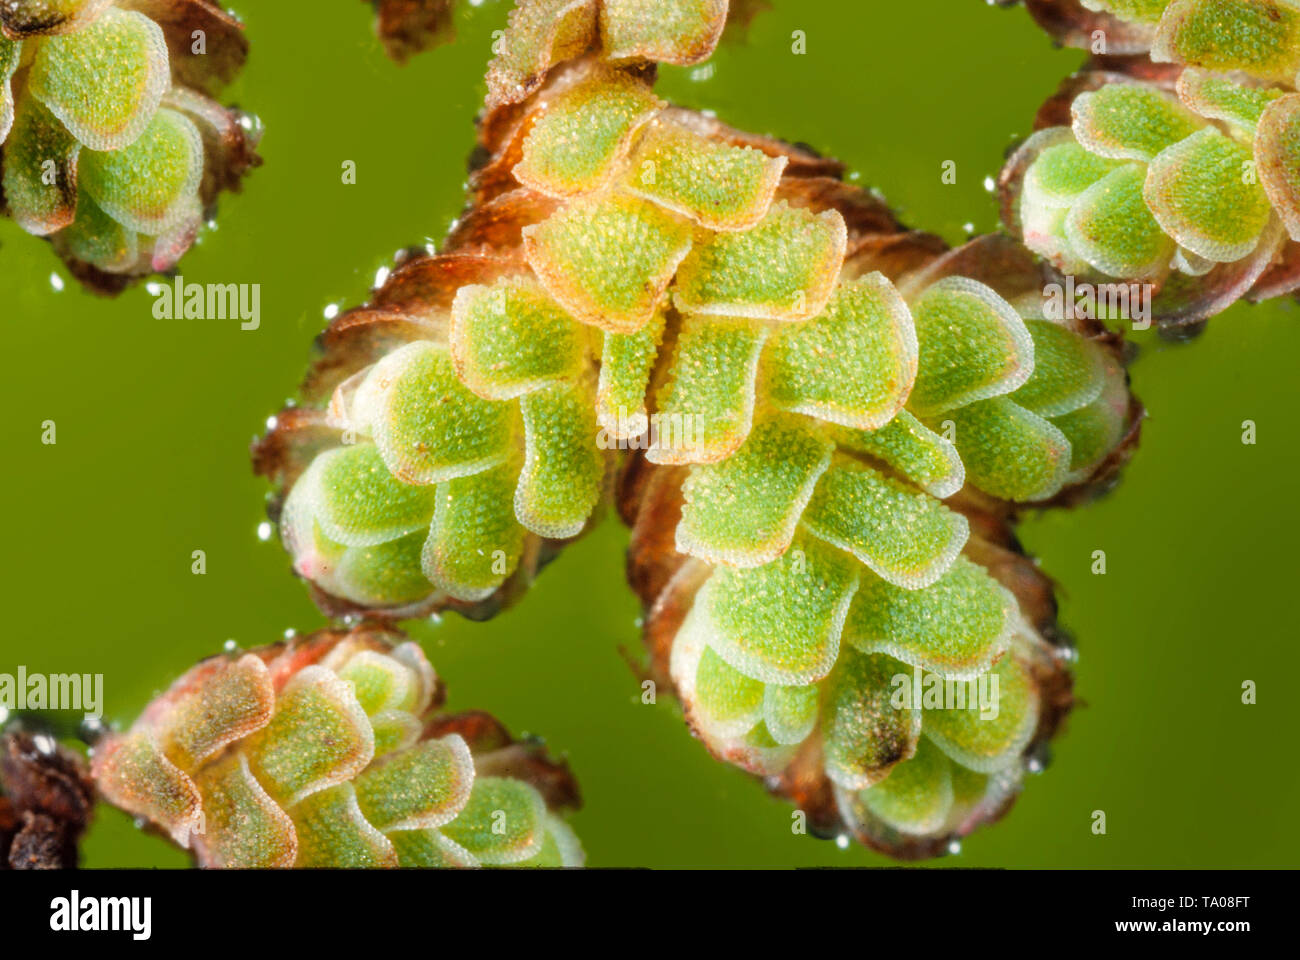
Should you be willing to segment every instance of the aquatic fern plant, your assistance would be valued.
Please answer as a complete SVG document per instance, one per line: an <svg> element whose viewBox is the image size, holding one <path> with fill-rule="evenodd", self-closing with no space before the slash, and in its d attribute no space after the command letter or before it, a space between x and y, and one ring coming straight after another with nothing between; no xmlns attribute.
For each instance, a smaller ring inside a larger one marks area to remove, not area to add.
<svg viewBox="0 0 1300 960"><path fill-rule="evenodd" d="M362 307L340 314L323 334L299 404L282 412L254 449L255 468L280 488L272 510L295 567L326 613L394 620L449 609L484 618L521 596L543 564L591 524L615 485L623 518L636 524L630 573L645 604L652 673L678 691L694 730L716 754L757 774L801 805L818 834L850 833L893 856L927 856L1004 810L1070 702L1067 654L1056 633L1050 586L1018 552L1006 524L1020 504L1071 504L1108 484L1134 444L1141 409L1128 392L1121 343L1095 322L1046 315L1043 288L1062 279L1006 237L984 237L951 252L935 237L904 228L878 198L841 181L839 163L662 102L652 89L656 63L693 64L708 58L726 24L727 2L519 2L491 66L469 205L438 253L406 258ZM935 689L999 691L995 711L955 708L922 695Z"/></svg>
<svg viewBox="0 0 1300 960"><path fill-rule="evenodd" d="M252 119L212 99L242 66L248 48L240 23L211 0L8 0L0 5L0 157L3 211L29 233L48 238L78 280L99 293L117 293L133 278L170 269L193 243L221 190L237 189L242 175L259 161L254 151L259 133Z"/></svg>
<svg viewBox="0 0 1300 960"><path fill-rule="evenodd" d="M93 751L92 774L106 800L139 817L192 853L200 866L218 868L576 866L583 862L582 847L559 813L578 804L577 788L565 765L548 759L538 742L515 742L499 723L484 713L443 714L437 710L444 693L420 646L389 629L362 626L349 630L328 630L247 652L226 653L199 663L153 701L127 732L102 739Z"/></svg>
<svg viewBox="0 0 1300 960"><path fill-rule="evenodd" d="M1088 48L1096 55L1039 113L1036 132L1011 159L1002 176L1005 221L1030 247L1066 272L1086 278L1151 284L1155 317L1169 326L1203 321L1242 297L1257 301L1300 289L1300 42L1300 8L1287 0L1091 0L1085 3L1026 0L1031 13L1061 40Z"/></svg>

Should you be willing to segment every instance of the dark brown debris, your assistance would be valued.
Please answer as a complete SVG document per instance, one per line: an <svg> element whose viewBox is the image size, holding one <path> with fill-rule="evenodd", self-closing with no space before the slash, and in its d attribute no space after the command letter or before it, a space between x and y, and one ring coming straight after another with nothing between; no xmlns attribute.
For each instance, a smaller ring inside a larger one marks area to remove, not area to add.
<svg viewBox="0 0 1300 960"><path fill-rule="evenodd" d="M0 869L71 869L78 865L78 843L91 819L94 800L94 789L85 762L78 754L49 737L24 731L14 731L0 737Z"/></svg>
<svg viewBox="0 0 1300 960"><path fill-rule="evenodd" d="M413 55L453 40L455 36L452 0L370 0L376 14L375 29L388 57L402 65Z"/></svg>

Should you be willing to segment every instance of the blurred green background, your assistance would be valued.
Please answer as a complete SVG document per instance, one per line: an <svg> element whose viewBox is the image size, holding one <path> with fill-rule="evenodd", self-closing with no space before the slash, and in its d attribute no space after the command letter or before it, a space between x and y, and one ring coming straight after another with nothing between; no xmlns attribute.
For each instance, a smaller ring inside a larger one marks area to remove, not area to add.
<svg viewBox="0 0 1300 960"><path fill-rule="evenodd" d="M223 199L219 224L181 264L188 280L262 284L262 329L243 333L235 321L156 321L143 287L108 302L81 293L46 244L0 222L0 315L9 363L5 395L6 611L0 670L103 672L107 718L126 723L173 677L229 639L251 647L322 624L278 543L257 539L266 488L248 469L247 442L294 389L328 305L364 302L376 271L402 246L440 238L459 207L492 32L504 25L508 1L458 2L458 40L397 68L373 39L370 6L351 0L314 4L237 0L252 42L251 61L229 97L265 120L264 159L241 195ZM1132 378L1152 412L1137 459L1110 498L1074 513L1027 517L1022 537L1060 583L1064 621L1079 639L1078 708L1045 775L1033 777L1009 818L972 836L943 866L1170 867L1294 866L1300 858L1300 774L1294 761L1297 720L1285 685L1300 674L1295 625L1297 417L1295 367L1300 351L1297 305L1236 306L1188 346L1144 335ZM725 47L704 70L666 69L660 91L744 128L807 142L844 159L863 183L878 186L909 221L959 242L965 229L994 229L994 204L983 184L1044 99L1083 56L1054 48L1024 13L966 0L933 4L777 0L742 45ZM790 833L790 809L741 772L714 762L689 735L668 696L647 707L619 649L638 651L637 606L622 581L623 530L612 519L554 563L523 604L487 625L449 619L413 627L449 686L451 708L490 708L516 730L540 733L574 764L587 804L574 821L594 866L862 866L888 862L869 852ZM87 866L182 866L186 857L105 809L85 845ZM58 445L40 444L41 422L56 420ZM1093 550L1107 551L1108 574L1089 573ZM1258 705L1241 705L1242 681L1258 683ZM1108 835L1091 834L1092 810L1107 812ZM190 574L193 550L207 551L207 575ZM1256 421L1258 444L1242 445L1241 422ZM357 184L340 182L345 160L357 163ZM807 54L791 53L794 30L805 31ZM957 183L940 183L945 160L956 162Z"/></svg>

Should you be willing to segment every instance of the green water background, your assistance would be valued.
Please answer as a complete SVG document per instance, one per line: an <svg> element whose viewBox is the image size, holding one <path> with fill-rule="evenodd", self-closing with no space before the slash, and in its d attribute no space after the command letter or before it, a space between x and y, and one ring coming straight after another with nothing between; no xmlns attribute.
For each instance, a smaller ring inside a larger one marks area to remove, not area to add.
<svg viewBox="0 0 1300 960"><path fill-rule="evenodd" d="M458 41L397 68L372 37L370 6L350 0L237 0L253 44L250 62L229 97L265 120L264 164L220 210L220 224L181 264L189 281L261 284L262 329L241 333L236 321L157 321L141 286L109 302L79 292L46 244L0 222L0 315L6 351L3 480L6 624L0 634L0 670L104 673L107 717L126 722L174 676L230 639L252 647L323 623L277 543L257 540L266 488L249 470L246 444L296 386L328 305L362 303L377 269L401 246L440 238L458 210L492 31L504 26L506 0L458 5ZM1294 866L1300 858L1300 777L1296 763L1296 572L1297 309L1290 302L1230 309L1190 346L1143 336L1133 381L1152 412L1138 457L1114 495L1083 510L1027 518L1022 537L1060 584L1063 620L1079 639L1078 691L1082 699L1046 773L1033 778L1008 819L971 837L944 865L1034 867ZM922 3L780 1L754 24L747 45L724 48L705 71L665 70L660 92L747 129L805 141L845 160L863 184L878 186L909 222L960 242L964 228L994 229L994 201L982 185L1055 85L1083 60L1079 51L1055 50L1024 13L965 0ZM638 650L637 606L622 581L623 530L612 520L561 556L520 606L486 625L454 618L413 629L450 687L451 708L490 708L516 730L543 734L579 773L587 806L573 819L594 866L885 865L882 857L791 833L790 809L741 772L714 762L688 734L669 698L647 707L619 649ZM87 866L180 866L185 856L104 809L85 844ZM56 420L58 444L41 445L41 423ZM207 552L207 575L190 574L193 550ZM1240 703L1244 680L1258 683L1258 705ZM1242 445L1241 423L1255 420L1259 443ZM1107 575L1089 572L1096 549L1107 551ZM1094 810L1106 811L1107 834L1092 834ZM357 184L340 182L346 160L357 163ZM792 53L793 31L805 31L807 53ZM940 182L947 161L956 162L956 184Z"/></svg>

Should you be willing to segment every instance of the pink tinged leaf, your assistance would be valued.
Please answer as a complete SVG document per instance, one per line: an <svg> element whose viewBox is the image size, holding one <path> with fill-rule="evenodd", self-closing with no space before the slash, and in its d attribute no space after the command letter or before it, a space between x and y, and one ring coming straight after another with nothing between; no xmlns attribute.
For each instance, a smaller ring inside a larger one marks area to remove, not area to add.
<svg viewBox="0 0 1300 960"><path fill-rule="evenodd" d="M274 712L275 696L270 676L263 661L251 653L233 662L223 657L200 664L178 680L165 696L156 701L141 718L153 731L167 756L181 769L191 771L226 746L266 726Z"/></svg>
<svg viewBox="0 0 1300 960"><path fill-rule="evenodd" d="M141 728L123 736L114 736L97 747L92 765L92 773L99 789L109 801L134 815L144 817L160 826L182 847L188 847L193 833L202 827L201 795L194 782L165 756L152 732Z"/></svg>

